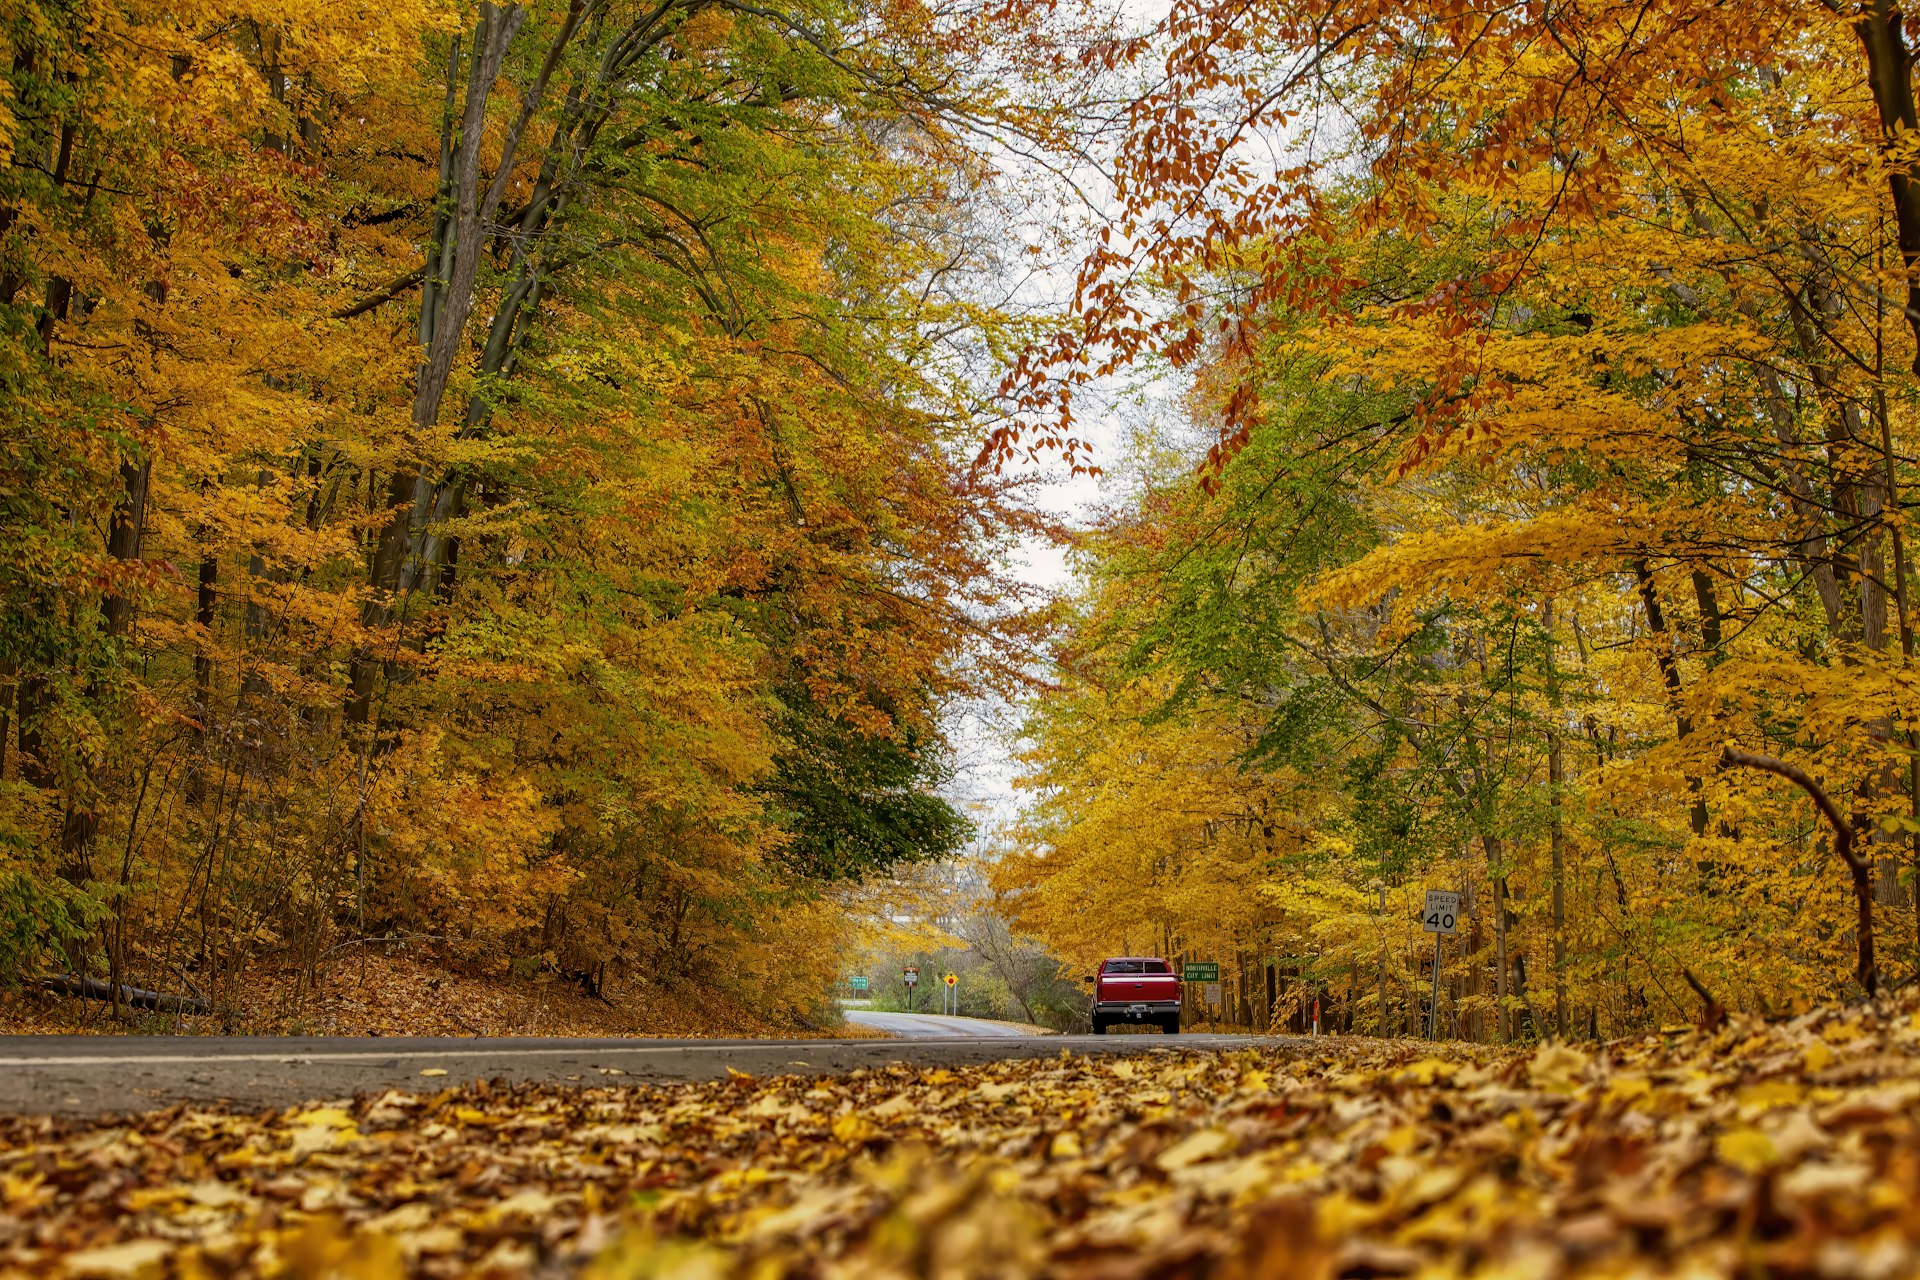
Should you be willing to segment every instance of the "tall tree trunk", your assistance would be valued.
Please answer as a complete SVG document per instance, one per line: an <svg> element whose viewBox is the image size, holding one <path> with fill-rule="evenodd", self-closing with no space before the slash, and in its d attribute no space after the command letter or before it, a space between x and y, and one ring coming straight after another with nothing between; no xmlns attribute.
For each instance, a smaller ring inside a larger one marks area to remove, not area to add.
<svg viewBox="0 0 1920 1280"><path fill-rule="evenodd" d="M1724 639L1723 618L1711 576L1700 566L1690 568L1690 577L1701 618L1701 628L1705 661L1711 666L1717 664L1723 656L1720 651Z"/></svg>
<svg viewBox="0 0 1920 1280"><path fill-rule="evenodd" d="M42 672L30 672L18 679L16 689L20 775L23 781L42 790L51 788L57 784L57 775L45 758L41 721L50 697L48 677Z"/></svg>
<svg viewBox="0 0 1920 1280"><path fill-rule="evenodd" d="M1655 657L1675 719L1677 738L1684 739L1692 735L1693 725L1684 708L1682 681L1671 635L1660 603L1657 586L1646 560L1642 558L1633 561L1633 569L1650 630L1656 638ZM1688 785L1694 797L1688 814L1694 837L1705 836L1710 816L1701 793L1702 785L1698 777L1689 776Z"/></svg>
<svg viewBox="0 0 1920 1280"><path fill-rule="evenodd" d="M1888 509L1897 515L1890 523L1890 537L1894 563L1894 596L1903 667L1911 668L1914 663L1916 642L1910 609L1908 570L1900 512L1899 493L1886 399L1883 388L1876 388L1875 399ZM1915 905L1916 929L1914 975L1920 975L1920 731L1908 730L1907 735L1907 786L1909 814L1915 828L1910 833L1913 858L1914 879L1906 895Z"/></svg>
<svg viewBox="0 0 1920 1280"><path fill-rule="evenodd" d="M1853 23L1866 60L1868 80L1876 102L1884 144L1890 147L1913 137L1920 126L1911 79L1911 60L1904 44L1903 11L1894 0L1869 0ZM1910 162L1887 165L1889 196L1894 210L1898 248L1908 279L1905 315L1915 340L1914 374L1920 375L1920 273L1920 191Z"/></svg>
<svg viewBox="0 0 1920 1280"><path fill-rule="evenodd" d="M1883 147L1904 146L1920 129L1920 109L1916 108L1909 51L1904 47L1904 12L1894 0L1870 0L1853 23L1860 40L1880 122ZM1898 248L1907 279L1905 316L1916 346L1911 371L1920 376L1920 187L1911 160L1887 165L1888 194L1893 208ZM1895 588L1904 663L1912 664L1913 640L1909 610L1902 533L1897 519L1892 526ZM1886 510L1898 511L1898 493L1883 389L1875 388L1883 457ZM1920 974L1920 830L1912 835L1915 882L1911 889L1916 906L1915 972ZM1909 755L1908 788L1911 816L1920 821L1920 754ZM1909 749L1920 753L1920 733L1909 732Z"/></svg>
<svg viewBox="0 0 1920 1280"><path fill-rule="evenodd" d="M12 659L0 659L0 783L8 780L8 766L11 756L10 750L13 726L12 711L16 688L17 667Z"/></svg>
<svg viewBox="0 0 1920 1280"><path fill-rule="evenodd" d="M73 293L71 281L62 276L55 275L48 280L45 291L43 309L36 328L42 350L51 356L55 326L68 318ZM64 123L60 131L57 152L51 175L55 189L63 188L67 180L77 137L76 126Z"/></svg>
<svg viewBox="0 0 1920 1280"><path fill-rule="evenodd" d="M1380 890L1379 916L1382 928L1378 997L1379 1005L1377 1035L1384 1039L1388 1034L1388 946L1386 933L1387 891L1383 886Z"/></svg>
<svg viewBox="0 0 1920 1280"><path fill-rule="evenodd" d="M482 227L490 222L513 162L510 146L503 155L495 181L482 199L479 160L487 103L509 45L524 18L524 11L512 3L503 9L487 1L475 32L464 105L455 142L443 138L442 155L448 178L442 189L442 202L451 196L452 214L444 220L444 241L427 246L431 269L423 286L422 352L411 416L415 438L423 438L436 424L457 353L464 339L485 244ZM385 627L393 620L395 600L417 529L425 529L434 492L420 459L402 460L396 465L386 488L388 517L377 540L370 572L371 593L362 611L362 625L370 631ZM364 645L353 657L348 717L352 723L367 723L380 662L372 650Z"/></svg>
<svg viewBox="0 0 1920 1280"><path fill-rule="evenodd" d="M122 462L119 472L124 495L114 509L110 522L107 550L109 556L122 562L134 562L140 559L145 530L147 501L151 477L151 457L146 457L137 462ZM103 601L103 614L108 634L119 638L127 633L133 605L132 600L117 589L109 589Z"/></svg>
<svg viewBox="0 0 1920 1280"><path fill-rule="evenodd" d="M196 578L195 617L197 632L194 661L194 744L186 781L186 794L190 803L197 805L204 801L208 759L207 728L211 716L214 663L212 653L212 629L215 618L218 559L214 549L206 542L209 532L203 527L201 531L202 551Z"/></svg>
<svg viewBox="0 0 1920 1280"><path fill-rule="evenodd" d="M464 337L480 255L485 247L481 229L492 226L523 134L543 102L552 77L588 12L587 0L571 0L531 85L522 95L520 111L507 127L492 185L480 196L471 122L485 119L484 64L489 56L496 67L522 16L518 7L484 5L472 55L466 105L454 146L451 93L458 58L449 58L446 126L443 130L440 209L454 212L437 218L423 283L420 339L424 356L414 402L414 430L423 434L438 419L455 352ZM478 434L492 410L483 385L511 374L544 291L547 275L565 261L544 261L536 247L561 217L589 149L610 117L617 90L633 65L676 31L676 21L707 7L707 0L660 0L612 34L592 74L568 93L514 235L505 288L493 316L459 438ZM370 575L372 590L362 623L370 628L391 624L396 603L443 574L452 548L443 527L463 513L468 481L456 473L437 477L417 458L398 467L387 489L388 522L379 535ZM368 719L372 687L382 664L366 651L354 657L348 719L363 723ZM591 28L600 39L599 14Z"/></svg>
<svg viewBox="0 0 1920 1280"><path fill-rule="evenodd" d="M1564 1041L1567 1036L1567 1010L1565 924L1565 882L1564 759L1560 729L1562 698L1555 657L1553 601L1549 600L1543 606L1542 613L1546 642L1546 687L1549 707L1547 731L1551 821L1550 838L1554 983L1555 987L1555 1035Z"/></svg>
<svg viewBox="0 0 1920 1280"><path fill-rule="evenodd" d="M110 557L121 562L138 562L144 537L148 489L151 475L151 459L147 458L137 462L122 462L119 473L124 492L111 515L106 550ZM90 848L101 820L91 777L70 794L61 833L61 847L66 861L77 876L86 877ZM101 602L102 614L108 636L119 638L127 634L132 614L132 600L120 590L110 586Z"/></svg>
<svg viewBox="0 0 1920 1280"><path fill-rule="evenodd" d="M1482 840L1488 863L1493 901L1495 955L1497 972L1496 993L1496 1036L1502 1044L1510 1039L1510 1022L1508 1006L1509 990L1506 884L1502 841L1483 833Z"/></svg>

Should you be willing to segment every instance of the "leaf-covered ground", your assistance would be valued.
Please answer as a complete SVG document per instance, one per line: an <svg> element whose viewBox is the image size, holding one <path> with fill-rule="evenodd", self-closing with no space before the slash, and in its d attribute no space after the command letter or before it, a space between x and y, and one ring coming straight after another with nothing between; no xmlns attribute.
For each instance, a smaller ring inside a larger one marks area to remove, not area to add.
<svg viewBox="0 0 1920 1280"><path fill-rule="evenodd" d="M131 1029L170 1034L259 1034L487 1036L803 1037L874 1032L771 1022L722 992L685 981L672 989L631 979L610 988L605 999L592 999L567 982L518 979L504 974L468 972L428 950L357 951L323 969L315 986L308 988L297 971L262 968L249 973L231 1016L140 1014ZM131 1027L115 1019L106 1001L51 997L34 991L0 992L0 1032L15 1034L125 1034Z"/></svg>
<svg viewBox="0 0 1920 1280"><path fill-rule="evenodd" d="M1157 1051L1130 1058L1063 1057L958 1070L887 1070L828 1080L743 1078L694 1087L574 1089L433 1088L258 1116L178 1109L107 1125L18 1118L0 1121L0 1272L24 1275L590 1274L603 1277L938 1276L1733 1275L1895 1277L1920 1270L1920 1018L1911 999L1875 1009L1821 1010L1787 1023L1744 1022L1591 1049L1552 1047L1509 1053L1407 1042L1321 1041L1309 1053Z"/></svg>

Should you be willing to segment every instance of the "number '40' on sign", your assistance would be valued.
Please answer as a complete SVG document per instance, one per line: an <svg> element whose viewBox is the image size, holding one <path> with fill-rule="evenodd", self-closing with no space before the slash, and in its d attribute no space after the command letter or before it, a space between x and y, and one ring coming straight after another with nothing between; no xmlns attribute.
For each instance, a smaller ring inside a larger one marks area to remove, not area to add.
<svg viewBox="0 0 1920 1280"><path fill-rule="evenodd" d="M1425 895L1425 902L1422 918L1424 932L1452 935L1457 932L1457 922L1460 910L1461 894L1454 892L1428 890Z"/></svg>

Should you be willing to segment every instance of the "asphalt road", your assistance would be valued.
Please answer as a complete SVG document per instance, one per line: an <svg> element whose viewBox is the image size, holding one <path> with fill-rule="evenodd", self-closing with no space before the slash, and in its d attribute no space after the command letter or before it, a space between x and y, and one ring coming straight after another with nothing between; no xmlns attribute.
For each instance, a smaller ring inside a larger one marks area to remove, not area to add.
<svg viewBox="0 0 1920 1280"><path fill-rule="evenodd" d="M1020 1030L1009 1024L994 1021L955 1016L874 1011L862 1009L845 1008L842 1012L849 1023L885 1032L903 1039L1006 1038L1012 1036L1024 1038L1037 1034Z"/></svg>
<svg viewBox="0 0 1920 1280"><path fill-rule="evenodd" d="M862 1040L670 1040L495 1038L359 1038L26 1036L0 1037L0 1113L95 1115L149 1109L179 1101L223 1102L243 1107L274 1107L394 1088L418 1092L481 1079L587 1085L681 1082L717 1078L732 1070L755 1075L834 1074L897 1063L919 1066L954 1065L1072 1053L1135 1054L1177 1047L1211 1049L1282 1043L1277 1038L1212 1035L1157 1036L1128 1034L1104 1036L951 1036Z"/></svg>

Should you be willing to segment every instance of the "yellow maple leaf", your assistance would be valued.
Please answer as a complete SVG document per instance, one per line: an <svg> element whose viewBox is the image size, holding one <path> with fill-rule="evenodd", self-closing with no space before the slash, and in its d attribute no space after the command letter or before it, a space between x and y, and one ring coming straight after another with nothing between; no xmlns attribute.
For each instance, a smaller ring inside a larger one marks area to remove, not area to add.
<svg viewBox="0 0 1920 1280"><path fill-rule="evenodd" d="M1714 1141L1714 1152L1720 1160L1748 1173L1758 1173L1778 1162L1779 1153L1771 1139L1759 1130L1743 1127L1720 1134Z"/></svg>

